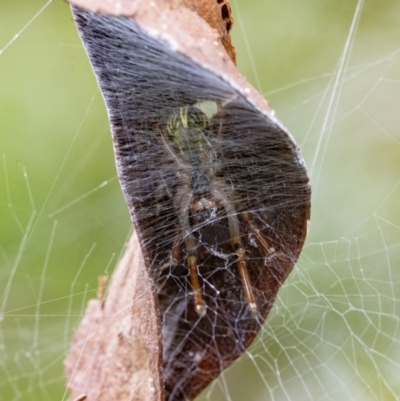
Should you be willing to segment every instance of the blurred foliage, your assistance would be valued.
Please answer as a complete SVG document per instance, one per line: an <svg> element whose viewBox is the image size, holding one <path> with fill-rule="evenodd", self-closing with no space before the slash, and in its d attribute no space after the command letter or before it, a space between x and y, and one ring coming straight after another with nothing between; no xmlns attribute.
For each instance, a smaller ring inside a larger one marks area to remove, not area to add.
<svg viewBox="0 0 400 401"><path fill-rule="evenodd" d="M348 36L358 1L284 0L236 0L232 2L235 19L233 35L237 49L239 69L268 100L299 143L312 176L313 190L313 208L308 240L301 259L279 296L264 332L249 353L203 395L202 399L225 400L349 399L396 400L396 384L400 373L399 316L400 171L399 98L400 72L398 50L400 3L395 0L365 0L354 36ZM59 0L1 0L0 5L0 145L2 160L0 176L0 398L10 400L61 400L65 391L62 361L88 299L95 296L98 275L111 272L123 249L123 245L131 230L130 218L116 176L109 126L102 98L78 36L67 4ZM348 40L350 49L333 102L331 98L343 51Z"/></svg>

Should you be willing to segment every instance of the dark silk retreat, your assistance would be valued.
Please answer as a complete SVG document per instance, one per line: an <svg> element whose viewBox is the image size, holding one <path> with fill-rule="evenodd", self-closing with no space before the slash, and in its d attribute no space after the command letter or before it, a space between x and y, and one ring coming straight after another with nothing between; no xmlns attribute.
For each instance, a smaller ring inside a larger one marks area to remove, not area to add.
<svg viewBox="0 0 400 401"><path fill-rule="evenodd" d="M219 77L188 58L175 52L168 43L154 39L131 19L97 14L73 7L74 17L106 103L110 121L119 178L139 238L147 269L157 296L162 327L163 374L166 400L173 401L192 399L237 358L251 344L272 307L278 291L297 260L303 244L310 212L310 189L308 176L297 145L279 125L251 105L249 101ZM188 254L177 200L185 188L182 182L182 167L175 153L166 144L167 126L173 114L188 106L212 110L206 113L208 122L202 133L209 148L204 154L212 160L206 175L204 166L194 171L202 177L202 192L193 181L189 190L213 202L215 197L207 185L209 181L221 182L228 192L227 196L236 211L249 279L257 308L256 313L251 312L238 267L238 258L231 236L226 208L215 202L214 206L197 211L190 205L187 218L195 245L196 266L200 291L207 309L203 317L196 312L193 295L193 287L187 263Z"/></svg>

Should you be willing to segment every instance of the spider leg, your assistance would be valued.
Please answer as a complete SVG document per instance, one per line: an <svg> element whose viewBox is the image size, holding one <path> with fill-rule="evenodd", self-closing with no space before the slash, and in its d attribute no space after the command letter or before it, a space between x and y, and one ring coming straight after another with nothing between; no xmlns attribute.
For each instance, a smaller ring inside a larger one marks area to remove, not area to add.
<svg viewBox="0 0 400 401"><path fill-rule="evenodd" d="M216 104L217 104L218 115L220 119L218 131L217 136L218 139L221 140L223 131L223 115L224 117L223 110L222 102L221 100L217 100Z"/></svg>
<svg viewBox="0 0 400 401"><path fill-rule="evenodd" d="M175 235L172 250L170 254L170 265L175 266L178 264L179 255L180 249L180 229L177 229Z"/></svg>
<svg viewBox="0 0 400 401"><path fill-rule="evenodd" d="M270 255L275 257L281 260L287 262L291 259L283 255L278 254L275 249L276 248L272 247L267 239L261 232L253 222L248 212L242 212L241 215L249 227L251 231L262 248L266 250Z"/></svg>
<svg viewBox="0 0 400 401"><path fill-rule="evenodd" d="M238 217L237 216L237 212L232 202L228 198L228 194L232 192L224 181L219 179L213 179L213 194L222 204L226 212L229 226L231 239L235 252L238 257L237 265L242 282L245 295L249 308L255 316L257 312L257 307L248 272L247 265L245 260L246 256L245 250L241 239L241 235Z"/></svg>
<svg viewBox="0 0 400 401"><path fill-rule="evenodd" d="M195 240L191 232L188 217L190 205L193 197L189 187L186 185L182 185L177 191L178 215L181 229L185 239L185 244L188 255L187 260L194 296L195 309L199 316L204 316L206 311L206 306L203 300L200 288L197 269L197 258L195 252ZM172 252L179 252L179 236L178 238L178 246L175 241Z"/></svg>

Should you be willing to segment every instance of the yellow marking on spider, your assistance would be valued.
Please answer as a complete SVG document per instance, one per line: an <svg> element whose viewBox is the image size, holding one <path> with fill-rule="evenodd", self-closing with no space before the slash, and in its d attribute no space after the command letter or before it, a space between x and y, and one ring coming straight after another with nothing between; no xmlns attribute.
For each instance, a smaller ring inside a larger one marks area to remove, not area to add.
<svg viewBox="0 0 400 401"><path fill-rule="evenodd" d="M182 123L184 127L184 128L188 128L188 111L187 107L183 107L181 108L180 109L180 115Z"/></svg>

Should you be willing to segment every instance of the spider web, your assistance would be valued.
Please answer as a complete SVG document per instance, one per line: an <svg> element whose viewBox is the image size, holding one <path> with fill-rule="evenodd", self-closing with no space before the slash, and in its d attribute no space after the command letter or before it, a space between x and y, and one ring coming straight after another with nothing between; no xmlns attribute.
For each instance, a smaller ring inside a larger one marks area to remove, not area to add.
<svg viewBox="0 0 400 401"><path fill-rule="evenodd" d="M311 175L313 190L312 218L308 237L301 258L279 293L275 304L257 340L245 354L200 396L200 400L400 400L399 260L400 256L400 172L399 99L399 4L394 1L338 1L325 4L315 0L303 2L237 1L232 2L235 17L234 42L237 48L239 69L268 100L299 143ZM2 155L0 210L0 400L62 400L67 398L62 363L74 331L82 316L88 299L96 296L97 276L111 272L131 231L130 219L116 176L107 119L102 99L66 4L55 1L28 1L16 3L9 0L0 4L1 147Z"/></svg>

